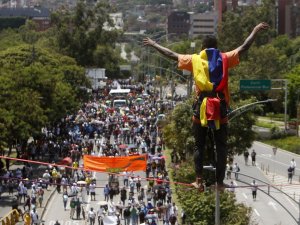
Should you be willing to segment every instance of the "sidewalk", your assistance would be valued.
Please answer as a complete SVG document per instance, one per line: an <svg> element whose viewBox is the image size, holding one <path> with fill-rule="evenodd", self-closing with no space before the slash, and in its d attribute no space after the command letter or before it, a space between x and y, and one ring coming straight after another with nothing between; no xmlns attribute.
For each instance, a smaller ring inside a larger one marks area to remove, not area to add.
<svg viewBox="0 0 300 225"><path fill-rule="evenodd" d="M279 189L297 201L299 201L300 195L300 185L299 176L293 176L293 179L291 185L288 181L288 178L284 176L269 172L264 171L265 175L275 187Z"/></svg>

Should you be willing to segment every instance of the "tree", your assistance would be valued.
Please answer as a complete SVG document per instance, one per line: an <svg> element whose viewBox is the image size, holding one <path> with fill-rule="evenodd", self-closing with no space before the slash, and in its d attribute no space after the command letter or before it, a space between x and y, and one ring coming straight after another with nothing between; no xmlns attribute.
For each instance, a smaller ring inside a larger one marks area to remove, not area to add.
<svg viewBox="0 0 300 225"><path fill-rule="evenodd" d="M53 14L51 19L52 19L53 24L60 53L66 54L76 59L79 65L87 67L101 67L105 68L109 75L118 72L117 68L121 59L115 50L115 44L120 34L116 29L111 29L114 25L109 16L109 13L112 12L110 7L108 4L102 3L97 4L94 8L90 8L81 0L77 5L74 12L66 12L60 11Z"/></svg>
<svg viewBox="0 0 300 225"><path fill-rule="evenodd" d="M228 11L224 14L223 21L218 33L220 50L221 49L224 51L229 51L236 48L243 43L245 39L257 24L263 21L268 23L272 28L275 23L276 22L272 19L275 18L275 6L273 2L269 0L265 0L261 6L250 7L240 8L237 12ZM270 29L267 31L262 33L257 37L254 44L260 46L267 43L270 39L276 35L275 29Z"/></svg>
<svg viewBox="0 0 300 225"><path fill-rule="evenodd" d="M164 139L167 146L175 151L179 155L181 159L185 160L187 153L192 153L192 147L194 143L191 126L191 121L192 109L190 105L186 103L183 103L176 106L172 113L167 120L169 121L163 130Z"/></svg>
<svg viewBox="0 0 300 225"><path fill-rule="evenodd" d="M290 116L293 118L296 118L297 116L297 104L299 104L300 100L299 98L300 94L299 90L300 88L300 80L299 76L300 72L300 64L294 68L289 72L287 76L289 87L289 92L288 99L289 97L288 111L290 112Z"/></svg>
<svg viewBox="0 0 300 225"><path fill-rule="evenodd" d="M187 190L185 186L178 184L175 189L181 206L184 210L187 216L187 221L194 224L199 225L214 225L215 201L215 192L211 190L201 193L197 190ZM237 203L236 199L234 194L227 192L220 192L220 219L224 225L238 224L243 225L247 225L250 221L251 209L242 204ZM194 181L194 170L190 162L184 162L180 164L179 168L174 171L172 175L174 181L182 183L190 183Z"/></svg>
<svg viewBox="0 0 300 225"><path fill-rule="evenodd" d="M40 132L42 126L51 123L55 123L67 114L74 112L79 105L79 88L84 85L90 85L85 75L83 68L78 67L73 59L56 53L51 53L44 49L24 44L19 45L0 51L0 77L1 81L0 86L0 102L1 106L0 115L0 130L4 140L10 148L16 140L21 141L27 140L30 136L34 136ZM75 81L70 79L76 78Z"/></svg>

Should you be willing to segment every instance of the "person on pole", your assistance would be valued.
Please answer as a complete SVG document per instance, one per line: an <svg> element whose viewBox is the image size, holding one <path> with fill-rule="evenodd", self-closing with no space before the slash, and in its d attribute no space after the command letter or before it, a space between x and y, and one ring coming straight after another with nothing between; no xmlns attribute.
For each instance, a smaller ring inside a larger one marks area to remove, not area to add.
<svg viewBox="0 0 300 225"><path fill-rule="evenodd" d="M206 36L203 40L202 45L202 49L200 53L191 55L187 54L179 54L171 50L160 45L153 40L147 37L143 41L144 46L148 46L152 47L165 56L178 62L179 69L185 69L193 72L193 76L196 88L197 98L193 106L194 113L193 118L193 128L195 143L194 159L196 176L196 181L193 185L203 191L203 182L202 177L205 141L207 135L208 127L214 131L214 139L216 147L217 158L216 165L216 180L219 188L226 188L223 182L225 174L227 155L227 110L229 106L228 77L228 69L233 67L239 64L239 59L240 55L249 49L255 39L256 35L261 31L270 28L267 23L262 22L255 27L241 46L229 52L223 53L217 48L217 39L211 35Z"/></svg>

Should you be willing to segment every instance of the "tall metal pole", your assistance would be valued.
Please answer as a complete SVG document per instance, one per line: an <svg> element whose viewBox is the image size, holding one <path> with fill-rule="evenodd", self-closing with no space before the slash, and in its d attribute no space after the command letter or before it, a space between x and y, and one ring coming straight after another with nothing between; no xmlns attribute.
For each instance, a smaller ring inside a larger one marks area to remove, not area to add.
<svg viewBox="0 0 300 225"><path fill-rule="evenodd" d="M215 225L220 225L220 195L217 182L216 183L216 194L215 199L216 197L215 202Z"/></svg>
<svg viewBox="0 0 300 225"><path fill-rule="evenodd" d="M216 182L215 183L215 192L216 190L215 197L215 225L220 225L220 192L218 188L217 178L217 174L216 167L214 167L210 165L211 166L203 166L203 169L207 169L208 170L214 171L215 175ZM215 155L216 160L217 158L216 149L215 151L214 149Z"/></svg>
<svg viewBox="0 0 300 225"><path fill-rule="evenodd" d="M285 131L287 131L287 90L288 92L287 85L287 79L284 79L285 85L285 89L284 87L285 91L285 103L284 108L285 106L284 111L284 119L285 127Z"/></svg>

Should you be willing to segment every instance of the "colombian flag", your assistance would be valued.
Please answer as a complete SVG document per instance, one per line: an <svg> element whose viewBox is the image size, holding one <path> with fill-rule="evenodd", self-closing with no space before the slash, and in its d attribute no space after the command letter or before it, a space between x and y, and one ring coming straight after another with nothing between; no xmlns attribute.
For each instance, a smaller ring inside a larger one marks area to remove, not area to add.
<svg viewBox="0 0 300 225"><path fill-rule="evenodd" d="M194 54L192 57L194 79L197 87L201 92L221 92L225 95L225 100L228 104L229 100L228 89L228 68L226 55L222 53L217 49L210 48L202 51L198 54ZM220 98L216 97L205 97L200 107L200 120L202 126L208 126L212 128L219 129L220 123Z"/></svg>

